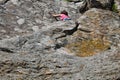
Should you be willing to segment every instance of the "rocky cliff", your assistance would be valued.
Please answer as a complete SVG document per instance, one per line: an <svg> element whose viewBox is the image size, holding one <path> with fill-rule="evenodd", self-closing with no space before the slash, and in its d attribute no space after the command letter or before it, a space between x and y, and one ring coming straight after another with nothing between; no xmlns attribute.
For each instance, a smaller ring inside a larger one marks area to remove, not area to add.
<svg viewBox="0 0 120 80"><path fill-rule="evenodd" d="M79 6L81 6L82 2L75 3L73 2L67 2L63 0L0 0L0 79L3 80L119 80L120 78L120 17L119 13L117 13L107 10L92 8L84 13L85 14L80 14L78 10ZM67 10L72 20L66 21L57 21L48 13L51 12L58 13L63 9ZM116 0L118 7L118 11L120 5L118 0Z"/></svg>

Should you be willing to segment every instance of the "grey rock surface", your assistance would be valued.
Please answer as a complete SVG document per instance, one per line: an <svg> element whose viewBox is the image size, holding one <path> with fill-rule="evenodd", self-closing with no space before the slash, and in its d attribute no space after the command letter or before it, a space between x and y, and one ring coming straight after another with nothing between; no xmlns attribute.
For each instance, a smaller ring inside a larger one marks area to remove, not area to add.
<svg viewBox="0 0 120 80"><path fill-rule="evenodd" d="M72 2L67 2L63 0L7 0L0 0L0 80L117 80L120 76L120 23L120 18L118 14L110 11L98 9L93 9L89 10L85 13L83 15L77 12L77 8L79 5ZM99 52L91 56L87 56L83 57L78 56L73 52L66 48L66 45L79 41L98 38L102 36L98 34L102 34L107 38L110 43L109 49ZM66 21L57 21L49 15L49 12L53 12L58 13L63 9L67 10L72 20ZM79 26L75 24L76 20L79 24Z"/></svg>

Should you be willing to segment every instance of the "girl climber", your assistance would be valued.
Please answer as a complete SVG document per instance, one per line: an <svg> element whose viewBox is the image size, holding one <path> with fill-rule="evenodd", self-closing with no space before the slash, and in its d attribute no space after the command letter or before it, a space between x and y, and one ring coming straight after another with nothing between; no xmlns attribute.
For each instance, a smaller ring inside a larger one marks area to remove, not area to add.
<svg viewBox="0 0 120 80"><path fill-rule="evenodd" d="M62 10L60 14L52 14L53 17L58 17L61 18L59 19L63 21L70 20L71 20L69 16L68 17L68 12L65 10L63 10L63 12Z"/></svg>

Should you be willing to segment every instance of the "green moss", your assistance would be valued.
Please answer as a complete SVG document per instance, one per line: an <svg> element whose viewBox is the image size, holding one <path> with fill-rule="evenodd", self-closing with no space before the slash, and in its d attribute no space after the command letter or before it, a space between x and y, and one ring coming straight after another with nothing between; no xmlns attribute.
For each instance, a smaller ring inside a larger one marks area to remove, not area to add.
<svg viewBox="0 0 120 80"><path fill-rule="evenodd" d="M115 4L113 4L112 9L113 10L111 11L118 12L117 5Z"/></svg>
<svg viewBox="0 0 120 80"><path fill-rule="evenodd" d="M105 50L109 48L110 44L108 41L104 41L100 39L96 39L92 40L86 40L79 42L72 43L67 45L66 48L70 49L70 51L74 53L78 56L84 57L87 56L91 56L97 53Z"/></svg>

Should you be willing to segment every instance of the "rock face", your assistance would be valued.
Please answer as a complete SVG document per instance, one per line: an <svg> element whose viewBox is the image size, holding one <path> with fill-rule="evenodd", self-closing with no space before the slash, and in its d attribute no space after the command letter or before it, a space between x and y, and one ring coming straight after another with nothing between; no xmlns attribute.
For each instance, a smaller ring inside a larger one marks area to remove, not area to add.
<svg viewBox="0 0 120 80"><path fill-rule="evenodd" d="M70 12L69 14L74 21L79 14L76 11L77 7L78 6L73 4L74 3L69 3L64 1L55 1L54 3L54 0L47 1L47 0L44 1L40 0L22 0L24 1L18 0L2 0L1 3L4 1L5 1L4 4L0 5L0 26L1 32L0 30L1 39L4 38L8 38L12 36L22 35L32 33L32 27L34 26L38 26L39 28L39 29L46 25L46 23L50 23L54 21L56 20L50 16L49 12L57 13L61 13L59 12L65 9L66 11ZM71 4L73 5L72 7ZM63 5L65 6L60 6Z"/></svg>
<svg viewBox="0 0 120 80"><path fill-rule="evenodd" d="M117 7L119 6L117 5L116 7L116 3L120 2L116 0L83 0L83 4L80 6L79 7L79 12L82 13L83 13L88 10L92 8L96 8L108 10L116 12L118 12Z"/></svg>
<svg viewBox="0 0 120 80"><path fill-rule="evenodd" d="M77 13L77 9L78 5L71 2L66 2L63 0L5 0L0 0L1 5L0 6L0 44L0 79L3 80L118 80L120 77L120 18L118 14L107 10L98 9L94 8L87 11L82 15ZM57 21L49 15L49 12L58 12L64 9L67 10L72 19L68 21ZM76 20L79 24L74 24Z"/></svg>

